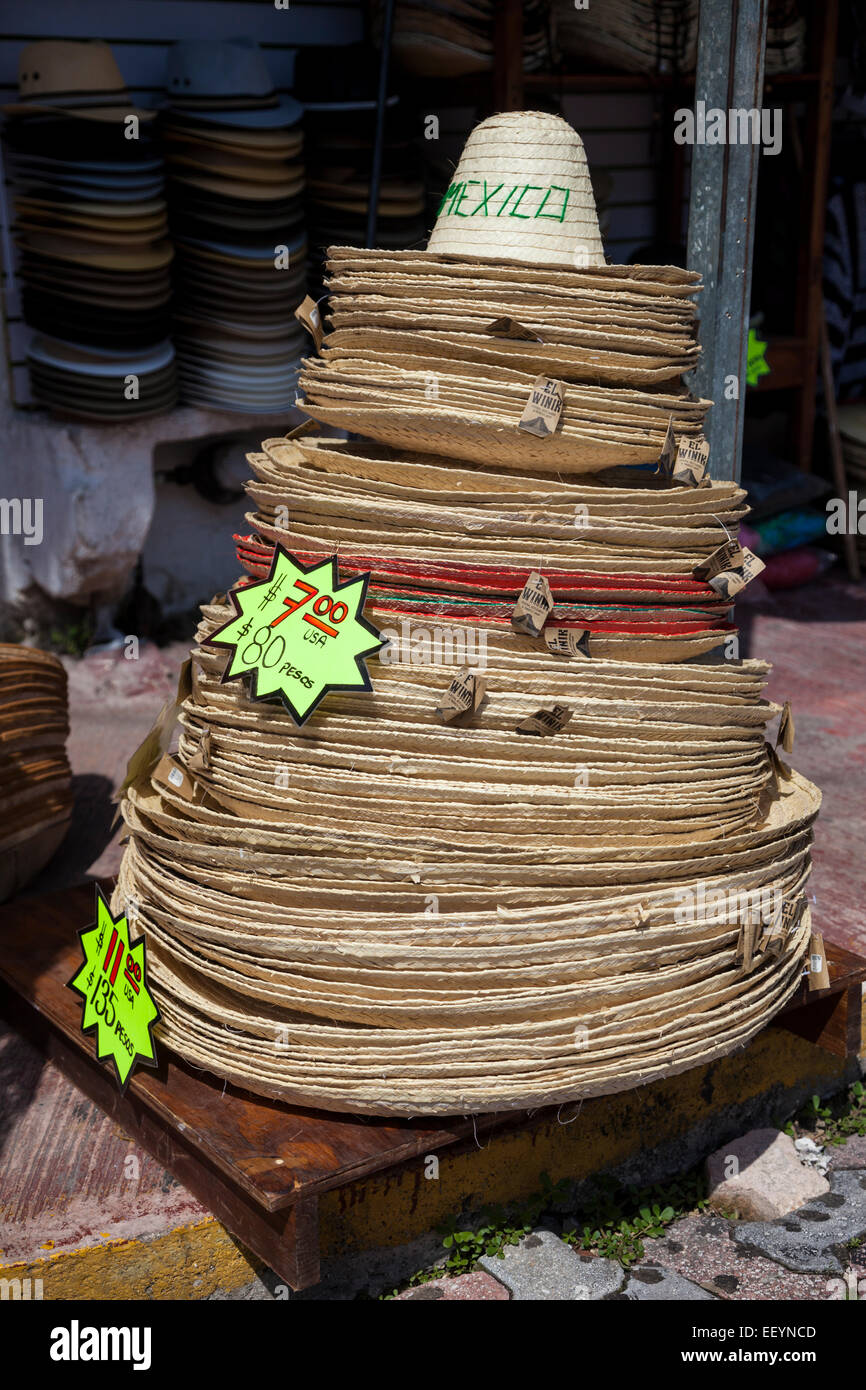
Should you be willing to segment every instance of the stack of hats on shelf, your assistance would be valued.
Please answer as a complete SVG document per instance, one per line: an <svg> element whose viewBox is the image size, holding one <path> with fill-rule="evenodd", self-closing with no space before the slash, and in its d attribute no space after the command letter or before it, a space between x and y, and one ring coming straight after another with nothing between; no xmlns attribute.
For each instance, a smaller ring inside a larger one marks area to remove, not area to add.
<svg viewBox="0 0 866 1390"><path fill-rule="evenodd" d="M801 0L769 0L768 21L765 56L765 74L771 75L782 72L801 72L805 64L807 24Z"/></svg>
<svg viewBox="0 0 866 1390"><path fill-rule="evenodd" d="M66 673L60 661L48 653L21 646L0 644L0 902L22 889L50 859L66 834L72 811L71 773L65 748L68 726Z"/></svg>
<svg viewBox="0 0 866 1390"><path fill-rule="evenodd" d="M570 62L620 70L666 75L692 73L696 69L700 0L608 0L592 9L576 6L572 0L552 0L553 51ZM769 0L764 73L799 72L804 66L807 24L801 0Z"/></svg>
<svg viewBox="0 0 866 1390"><path fill-rule="evenodd" d="M434 394L418 411L414 448L388 443L393 415L373 377L366 381L372 441L270 439L252 459L255 534L239 541L244 586L264 578L277 540L308 567L336 554L342 576L370 572L365 612L387 644L368 664L372 690L335 688L300 727L281 704L253 699L212 638L237 610L224 594L206 604L177 706L181 727L177 754L131 780L122 804L130 835L112 906L135 902L162 1017L161 1040L193 1065L263 1094L329 1110L415 1116L526 1108L626 1089L705 1063L747 1043L799 988L812 935L805 885L819 792L782 761L794 738L790 711L762 698L769 666L738 656L730 595L749 568L734 536L744 494L701 473L690 425L695 404L667 383L669 429L658 468L608 468L612 450L576 443L553 467L519 467L507 441L526 432L518 401L502 393L486 426L478 412L474 456L444 449ZM558 117L522 112L482 124L512 150L514 180L540 198L555 183L576 203L572 231L539 245L536 200L494 253L485 231L493 211L465 217L462 249L454 243L451 203L444 207L430 245L449 235L448 252L417 253L429 278L501 273L516 295L500 312L515 321L523 273L543 272L553 285L576 250L606 290L602 247L591 224L581 141ZM627 382L598 381L600 437L632 457L618 402ZM647 267L648 313L666 272ZM561 420L536 445L555 448ZM559 284L566 311L576 287Z"/></svg>
<svg viewBox="0 0 866 1390"><path fill-rule="evenodd" d="M376 123L378 64L373 52L365 45L309 47L298 54L295 89L304 106L309 171L307 210L308 233L311 247L310 288L315 299L321 294L324 248L335 243L362 247L366 242ZM425 185L418 172L421 162L413 142L416 122L392 93L386 102L378 207L376 242L390 249L422 245L427 231Z"/></svg>
<svg viewBox="0 0 866 1390"><path fill-rule="evenodd" d="M460 4L445 4L438 0L397 0L394 24L393 47L396 61L409 72L422 77L438 78L457 77L492 69L494 60L494 33L495 5L492 0L460 0ZM534 70L544 65L549 55L547 27L547 0L528 0L522 7L524 31L524 68Z"/></svg>
<svg viewBox="0 0 866 1390"><path fill-rule="evenodd" d="M554 0L552 15L554 50L558 57L583 66L605 67L617 71L656 73L662 75L692 72L696 65L699 9L698 0L608 0L592 9L575 7L573 0Z"/></svg>
<svg viewBox="0 0 866 1390"><path fill-rule="evenodd" d="M26 45L19 58L19 101L6 107L5 144L13 191L15 247L24 321L38 332L27 355L34 399L61 415L96 421L125 420L170 409L177 397L173 350L169 342L172 250L168 235L162 161L153 139L153 112L134 107L110 49L105 43L46 40Z"/></svg>
<svg viewBox="0 0 866 1390"><path fill-rule="evenodd" d="M302 158L301 106L292 98L278 95L259 49L247 42L201 41L175 44L168 57L167 104L163 124L172 235L177 249L174 313L174 333L183 398L189 402L234 411L266 413L288 410L294 401L298 361L305 335L292 314L305 292L307 246L303 212L305 179Z"/></svg>

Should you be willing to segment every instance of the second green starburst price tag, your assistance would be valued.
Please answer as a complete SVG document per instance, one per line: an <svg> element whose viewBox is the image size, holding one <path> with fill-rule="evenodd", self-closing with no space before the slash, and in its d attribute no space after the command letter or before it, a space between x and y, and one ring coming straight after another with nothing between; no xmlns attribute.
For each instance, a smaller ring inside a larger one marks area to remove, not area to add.
<svg viewBox="0 0 866 1390"><path fill-rule="evenodd" d="M336 555L308 568L277 544L268 578L229 592L237 615L207 639L207 645L231 648L233 653L223 675L223 682L249 676L251 698L261 700L278 696L297 724L303 725L329 690L372 689L364 659L386 644L377 631L362 615L370 574L364 574L340 583Z"/></svg>
<svg viewBox="0 0 866 1390"><path fill-rule="evenodd" d="M126 916L113 917L109 905L97 886L97 921L79 934L85 960L67 986L85 998L81 1031L96 1033L96 1052L100 1061L112 1061L120 1088L124 1090L134 1068L140 1064L156 1066L152 1031L160 1016L148 988L145 939L141 936L133 943Z"/></svg>

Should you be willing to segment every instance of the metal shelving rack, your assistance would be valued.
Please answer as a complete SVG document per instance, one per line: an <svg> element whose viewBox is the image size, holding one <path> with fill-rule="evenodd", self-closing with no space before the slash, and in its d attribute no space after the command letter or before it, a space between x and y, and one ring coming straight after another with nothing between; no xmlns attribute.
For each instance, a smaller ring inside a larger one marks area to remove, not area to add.
<svg viewBox="0 0 866 1390"><path fill-rule="evenodd" d="M770 339L766 358L771 370L756 389L762 392L789 390L796 396L792 416L792 451L801 469L811 468L823 303L821 278L839 0L813 0L809 7L809 48L806 71L762 78L768 0L702 0L697 73L693 78L630 73L564 72L524 73L521 0L500 0L496 13L492 106L499 110L527 108L538 95L647 91L660 94L669 110L700 95L710 106L750 108L774 101L785 104L787 119L793 119L788 103L802 102L805 109L797 285L793 286L794 334ZM689 265L703 272L706 287L701 299L703 362L693 386L719 403L724 402L724 379L735 373L744 384L751 280L751 258L759 158L752 147L704 146L693 149L689 233ZM739 476L745 389L732 412L717 408L710 423L713 470L721 476ZM672 144L672 154L663 169L666 202L678 219L685 174L684 161Z"/></svg>

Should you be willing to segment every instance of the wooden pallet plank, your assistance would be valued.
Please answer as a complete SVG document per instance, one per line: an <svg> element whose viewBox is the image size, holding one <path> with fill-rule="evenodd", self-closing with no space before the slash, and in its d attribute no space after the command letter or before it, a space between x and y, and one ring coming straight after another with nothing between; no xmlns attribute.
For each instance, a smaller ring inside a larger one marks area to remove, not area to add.
<svg viewBox="0 0 866 1390"><path fill-rule="evenodd" d="M857 1055L860 1051L862 1023L862 987L857 984L837 994L824 992L813 1004L803 1004L777 1018L778 1025L839 1057L846 1058Z"/></svg>
<svg viewBox="0 0 866 1390"><path fill-rule="evenodd" d="M254 1095L194 1069L158 1046L158 1068L135 1071L127 1092L150 1111L156 1121L170 1130L184 1133L208 1162L268 1211L277 1211L300 1199L458 1142L475 1133L523 1121L524 1111L498 1115L410 1120L340 1115L300 1108ZM38 898L22 898L0 910L0 977L59 1033L108 1074L95 1059L95 1040L80 1033L81 1003L65 985L81 959L77 932L95 919L95 896L92 884Z"/></svg>
<svg viewBox="0 0 866 1390"><path fill-rule="evenodd" d="M93 1052L72 1040L12 989L0 983L0 1008L10 1024L31 1042L83 1093L112 1118L129 1138L155 1159L222 1222L228 1231L279 1275L293 1291L309 1287L319 1281L317 1198L303 1197L291 1205L271 1212L211 1162L197 1145L195 1134L188 1135L182 1127L176 1128L155 1113L131 1087L122 1095L109 1069L98 1063ZM231 1097L222 1099L231 1108Z"/></svg>
<svg viewBox="0 0 866 1390"><path fill-rule="evenodd" d="M0 910L0 1005L12 1024L33 1039L59 1068L218 1217L225 1227L295 1289L310 1287L318 1281L317 1195L382 1170L396 1171L413 1158L466 1142L474 1135L523 1127L530 1119L524 1111L416 1122L326 1114L259 1098L189 1067L162 1048L159 1069L136 1071L122 1096L109 1069L96 1059L94 1039L80 1033L80 1003L66 985L81 958L77 932L95 918L92 884L43 897L22 898ZM850 1056L859 1049L865 959L828 942L829 990L809 993L806 982L775 1023L838 1055ZM543 1122L545 1111L533 1115L532 1124Z"/></svg>

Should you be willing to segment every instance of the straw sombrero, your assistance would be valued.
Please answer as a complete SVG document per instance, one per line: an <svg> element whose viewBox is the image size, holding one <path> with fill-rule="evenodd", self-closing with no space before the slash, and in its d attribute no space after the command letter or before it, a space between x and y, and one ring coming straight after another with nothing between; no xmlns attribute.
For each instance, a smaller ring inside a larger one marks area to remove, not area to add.
<svg viewBox="0 0 866 1390"><path fill-rule="evenodd" d="M67 832L72 810L72 778L65 747L68 730L66 674L58 658L37 649L2 643L0 647L0 902L25 888L55 852Z"/></svg>
<svg viewBox="0 0 866 1390"><path fill-rule="evenodd" d="M235 608L235 593L203 605L187 682L179 693L177 750L124 789L128 841L113 905L132 904L146 938L165 1042L193 1064L262 1094L327 1110L406 1116L523 1108L625 1089L706 1062L746 1043L789 1000L801 981L811 933L805 890L819 796L772 748L779 707L764 698L767 664L737 658L732 606L698 573L745 516L745 494L732 482L670 477L661 455L670 437L698 441L709 402L693 399L675 379L697 358L694 274L674 268L605 266L581 141L560 119L512 112L483 123L467 142L426 252L330 249L330 333L301 376L309 416L368 436L268 439L250 458L248 533L236 537L241 587L268 577L278 542L306 566L336 554L342 576L365 574L365 609L385 643L369 664L371 691L336 690L298 727L279 704L253 701L241 681L224 682L226 653L211 640ZM557 380L562 410L547 438L519 428L536 374ZM183 315L190 339L217 353Z"/></svg>
<svg viewBox="0 0 866 1390"><path fill-rule="evenodd" d="M26 116L44 113L74 119L113 123L121 122L131 115L143 120L152 120L157 112L138 108L133 104L109 45L97 40L45 39L29 43L20 51L18 67L19 101L3 106L6 116Z"/></svg>
<svg viewBox="0 0 866 1390"><path fill-rule="evenodd" d="M585 869L568 868L549 830L546 844L509 849L507 829L487 829L485 852L434 850L401 828L396 858L380 858L388 841L352 847L348 821L328 846L323 815L318 832L305 810L282 823L251 815L242 859L232 853L230 872L218 868L236 841L237 811L196 806L192 819L171 797L131 789L126 814L134 836L119 879L116 905L133 897L141 905L155 981L168 1011L163 1036L198 1064L266 1094L329 1109L416 1116L544 1104L627 1087L711 1059L744 1042L769 1020L799 983L809 928L807 910L777 956L758 949L746 970L737 956L740 929L730 906L802 896L816 794L795 777L770 816L756 829L684 847L682 831L649 846L633 837L562 830ZM702 889L721 896L723 913L681 922L675 914ZM464 824L454 815L453 842L470 836L484 805L475 802ZM514 791L505 827L520 820L520 792ZM346 853L363 855L357 878L347 864ZM277 865L289 854L292 873L281 876ZM283 1051L272 1045L280 1034L292 1040Z"/></svg>
<svg viewBox="0 0 866 1390"><path fill-rule="evenodd" d="M570 125L558 116L537 112L513 112L496 115L480 123L470 135L450 185L441 202L436 223L427 250L440 255L476 255L505 262L509 260L572 267L605 264L592 186L582 141Z"/></svg>
<svg viewBox="0 0 866 1390"><path fill-rule="evenodd" d="M595 473L611 464L638 465L657 461L668 425L660 399L615 397L610 390L670 384L699 361L695 336L697 276L674 267L607 266L581 139L561 117L516 111L483 121L470 135L425 251L329 249L329 327L319 358L306 362L299 381L310 417L412 452L432 452L484 466L496 459L507 468L568 473ZM567 384L563 414L542 440L523 426L534 383L543 376ZM672 424L677 435L698 432L706 404L681 395ZM597 389L597 407L571 385Z"/></svg>

